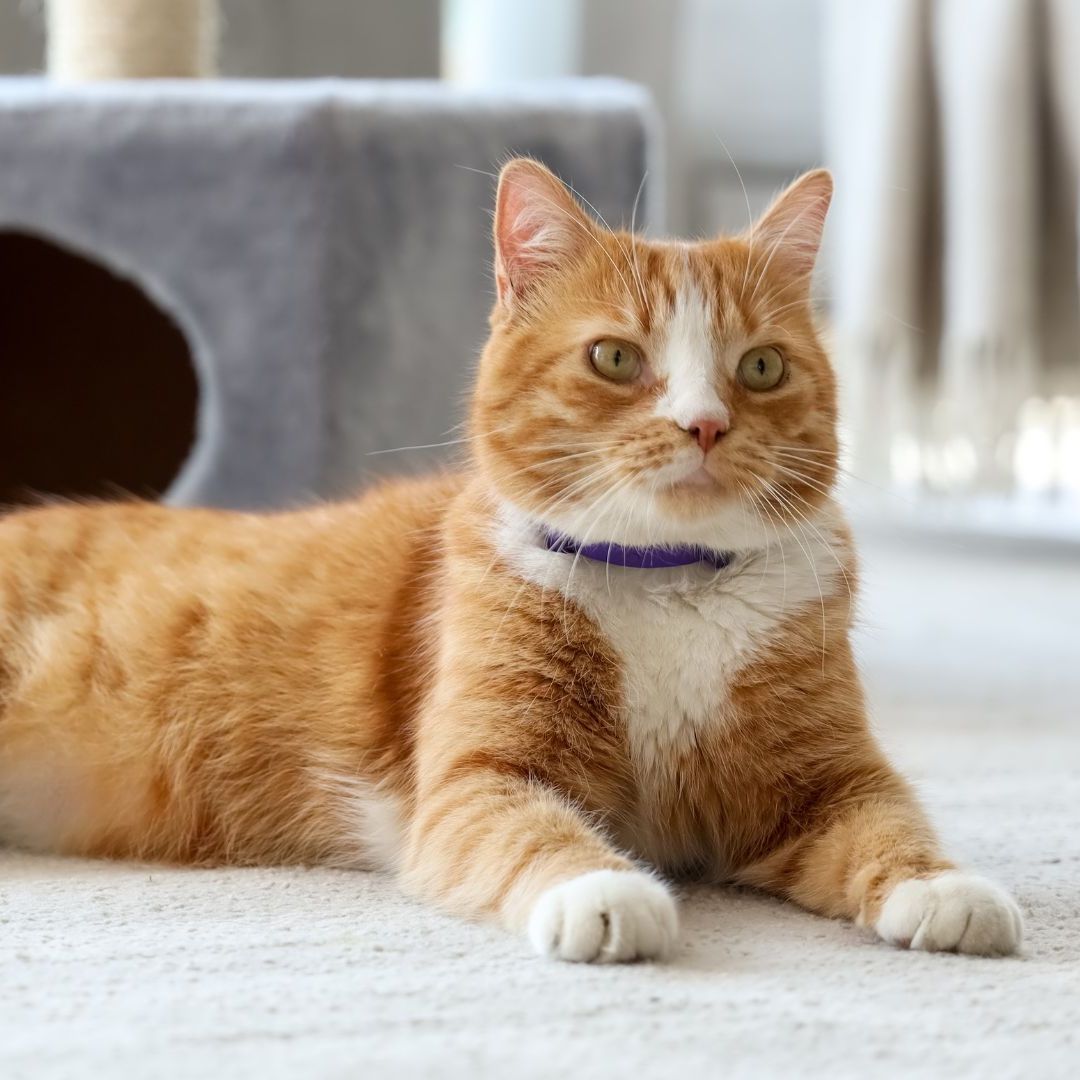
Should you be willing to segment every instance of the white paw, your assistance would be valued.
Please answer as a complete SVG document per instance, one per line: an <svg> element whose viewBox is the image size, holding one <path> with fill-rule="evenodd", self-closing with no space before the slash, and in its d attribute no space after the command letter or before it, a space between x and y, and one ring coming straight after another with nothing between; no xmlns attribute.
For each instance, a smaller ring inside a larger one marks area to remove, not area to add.
<svg viewBox="0 0 1080 1080"><path fill-rule="evenodd" d="M901 882L892 890L884 904L875 928L881 939L901 947L933 951L955 950L963 953L983 955L1005 955L1015 952L1020 946L1023 930L1021 913L1012 898L995 884L980 877L957 871L949 871L929 879L913 879Z"/></svg>
<svg viewBox="0 0 1080 1080"><path fill-rule="evenodd" d="M628 961L662 957L669 952L677 936L677 916L675 902L665 886L644 872L600 870L584 874L547 889L536 902L529 919L528 934L533 945L540 954L570 961Z"/></svg>

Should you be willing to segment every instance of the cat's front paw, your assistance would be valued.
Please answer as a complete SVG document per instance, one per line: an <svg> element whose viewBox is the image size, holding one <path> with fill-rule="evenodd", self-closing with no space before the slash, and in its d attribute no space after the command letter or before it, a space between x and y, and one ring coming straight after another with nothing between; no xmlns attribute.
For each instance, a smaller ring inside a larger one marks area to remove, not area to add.
<svg viewBox="0 0 1080 1080"><path fill-rule="evenodd" d="M581 875L547 889L536 902L529 919L528 932L531 942L540 954L568 961L620 962L660 958L669 953L676 939L678 926L675 902L665 886L649 875L635 871L598 870Z"/></svg>
<svg viewBox="0 0 1080 1080"><path fill-rule="evenodd" d="M957 871L949 871L928 879L912 879L900 882L887 897L875 926L876 931L882 939L897 946L930 951L954 951L979 955L1008 955L1018 950L1022 939L1023 926L1020 911L1009 895L997 885L980 877Z"/></svg>

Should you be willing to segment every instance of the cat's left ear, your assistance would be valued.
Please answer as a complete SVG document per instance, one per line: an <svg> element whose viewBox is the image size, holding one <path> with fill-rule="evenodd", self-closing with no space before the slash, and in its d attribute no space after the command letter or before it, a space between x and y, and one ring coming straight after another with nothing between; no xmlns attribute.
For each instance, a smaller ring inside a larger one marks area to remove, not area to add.
<svg viewBox="0 0 1080 1080"><path fill-rule="evenodd" d="M783 265L794 275L808 277L813 271L833 190L833 180L828 170L816 169L801 176L776 198L770 207L755 225L750 236L754 250Z"/></svg>
<svg viewBox="0 0 1080 1080"><path fill-rule="evenodd" d="M494 227L495 255L495 272L499 301L507 305L524 296L554 270L580 252L593 235L594 227L563 183L543 165L531 159L517 158L504 166L499 178Z"/></svg>

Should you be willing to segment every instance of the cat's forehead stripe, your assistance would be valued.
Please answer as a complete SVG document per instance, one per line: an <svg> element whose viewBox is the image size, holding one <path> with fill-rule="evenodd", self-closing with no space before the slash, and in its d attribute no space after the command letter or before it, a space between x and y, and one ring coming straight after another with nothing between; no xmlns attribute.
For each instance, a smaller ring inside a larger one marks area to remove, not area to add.
<svg viewBox="0 0 1080 1080"><path fill-rule="evenodd" d="M631 253L637 269L637 278L641 285L641 293L635 296L643 332L647 335L653 332L654 324L663 321L674 306L676 291L676 284L671 272L669 252L654 246L637 245Z"/></svg>
<svg viewBox="0 0 1080 1080"><path fill-rule="evenodd" d="M746 327L746 319L741 302L744 291L741 269L718 259L694 245L669 243L661 245L640 245L630 258L634 284L631 290L643 332L647 335L655 330L663 331L665 325L679 311L679 296L690 291L704 297L713 328L726 336L728 332L738 332Z"/></svg>

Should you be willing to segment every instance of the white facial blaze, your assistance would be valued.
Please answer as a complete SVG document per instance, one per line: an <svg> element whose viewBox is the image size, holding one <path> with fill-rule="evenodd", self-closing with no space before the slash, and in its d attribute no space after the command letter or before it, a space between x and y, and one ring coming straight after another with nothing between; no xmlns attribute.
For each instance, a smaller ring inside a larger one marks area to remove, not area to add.
<svg viewBox="0 0 1080 1080"><path fill-rule="evenodd" d="M728 409L717 393L717 376L715 346L711 332L713 321L710 305L696 284L686 279L676 295L675 306L667 325L666 340L660 356L660 374L666 378L666 389L657 406L657 415L670 419L683 428L689 428L696 420L711 419L725 424L730 419Z"/></svg>

